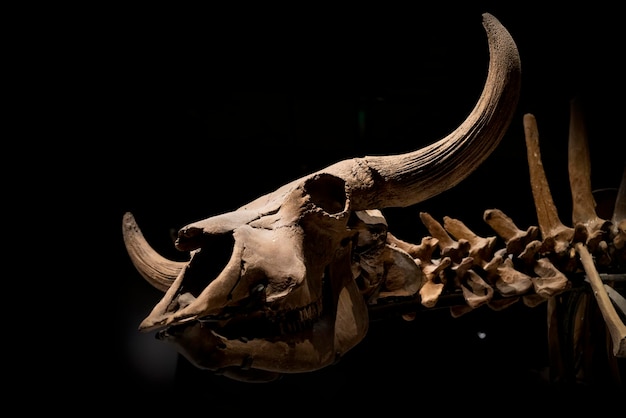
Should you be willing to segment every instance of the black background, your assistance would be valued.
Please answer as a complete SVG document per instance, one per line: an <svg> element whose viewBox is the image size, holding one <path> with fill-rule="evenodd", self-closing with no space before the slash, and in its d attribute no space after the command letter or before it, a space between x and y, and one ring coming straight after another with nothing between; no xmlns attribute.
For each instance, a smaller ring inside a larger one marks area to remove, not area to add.
<svg viewBox="0 0 626 418"><path fill-rule="evenodd" d="M429 8L409 3L401 7L357 4L350 8L315 4L261 9L151 10L109 12L81 22L81 30L69 31L75 104L66 119L81 140L72 144L72 168L61 181L76 185L69 223L74 245L63 253L85 264L74 290L73 318L86 318L63 331L77 340L63 347L63 367L78 371L71 382L111 399L135 400L139 405L184 408L185 402L238 411L269 410L288 403L331 410L331 405L375 406L391 412L405 407L417 413L430 404L437 410L489 408L492 402L529 408L556 395L587 394L590 387L557 388L547 382L546 307L526 308L521 303L498 313L484 307L455 320L445 309L420 313L413 323L393 318L372 322L368 337L335 366L261 385L240 383L194 370L165 344L136 329L162 295L141 279L126 256L121 233L122 214L131 210L151 245L168 258L185 258L173 248L171 233L189 222L231 210L298 177L345 158L410 151L445 136L463 120L478 99L486 75L488 52L480 14L490 11L509 30L518 45L522 64L522 93L517 112L500 146L482 166L455 188L410 208L384 210L392 234L417 244L428 233L419 220L419 211L459 219L481 236L494 235L481 218L485 209L500 208L522 229L536 224L521 119L526 112L537 117L543 164L563 223L570 224L571 199L567 174L567 149L570 99L580 97L585 111L592 162L593 188L618 188L624 165L623 28L614 9L595 3L555 10L551 5L474 3L462 6L443 3ZM467 408L454 401L472 399Z"/></svg>

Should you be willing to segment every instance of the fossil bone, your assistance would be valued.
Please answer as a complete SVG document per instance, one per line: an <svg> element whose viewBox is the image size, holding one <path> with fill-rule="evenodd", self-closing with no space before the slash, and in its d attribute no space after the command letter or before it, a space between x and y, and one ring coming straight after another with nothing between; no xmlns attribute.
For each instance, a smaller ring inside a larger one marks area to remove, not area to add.
<svg viewBox="0 0 626 418"><path fill-rule="evenodd" d="M575 242L575 248L580 257L581 262L595 297L612 339L614 356L626 356L626 326L618 314L602 282L589 249L598 247L598 241L602 239L611 227L611 223L598 217L595 210L595 202L591 189L591 167L585 127L578 101L572 100L570 106L570 128L568 148L568 165L573 204L573 220L574 224L585 228L588 236L586 242L581 241ZM617 209L614 213L613 219L620 218L619 207L623 202L619 201L616 205Z"/></svg>
<svg viewBox="0 0 626 418"><path fill-rule="evenodd" d="M570 242L574 233L574 229L564 225L559 218L557 209L553 201L552 197L542 164L539 143L539 136L536 119L533 114L525 114L523 120L527 151L531 187L536 209L538 222L544 242L544 245L548 243L546 250L554 250L557 254L561 255L567 252L570 247Z"/></svg>
<svg viewBox="0 0 626 418"><path fill-rule="evenodd" d="M570 129L568 145L568 168L573 204L572 214L574 229L564 226L559 220L543 169L539 152L537 126L533 115L527 113L524 117L524 123L533 194L541 230L544 237L543 251L547 250L544 242L552 240L550 248L560 255L570 253L572 247L578 255L612 340L613 354L619 357L626 357L626 326L620 317L600 277L589 247L598 248L601 252L608 248L608 244L600 245L605 236L612 230L618 235L610 222L600 219L595 212L595 202L591 189L591 168L585 127L578 101L573 99L570 103ZM566 276L553 265L547 257L537 260L535 271L540 277L533 278L536 294L550 297L561 292L569 283ZM612 220L617 221L622 217L623 193L626 174L620 185ZM571 264L561 258L561 270L571 271Z"/></svg>
<svg viewBox="0 0 626 418"><path fill-rule="evenodd" d="M587 140L587 135L578 99L572 99L570 103L570 121L568 151L568 169L573 208L572 219L574 225L581 224L585 226L588 236L587 242L593 240L595 236L601 236L610 227L611 223L598 217L595 210L596 203L592 193L591 180L591 165Z"/></svg>
<svg viewBox="0 0 626 418"><path fill-rule="evenodd" d="M583 269L608 328L615 356L626 357L626 329L619 315L625 315L624 298L604 281L598 267L623 267L626 250L626 180L622 180L611 223L597 217L594 209L586 135L577 104L572 102L568 167L573 201L573 227L564 226L558 217L541 162L536 121L531 114L523 116L531 184L539 225L522 230L498 208L485 211L483 219L506 244L498 250L496 237L481 238L459 220L444 216L443 226L425 211L419 215L430 234L417 246L392 236L380 208L411 206L457 185L495 149L511 119L519 93L519 58L513 41L496 19L486 13L483 24L487 32L490 54L489 71L482 95L465 122L445 138L419 150L399 155L365 157L345 160L287 184L231 212L193 222L179 230L176 248L189 253L189 262L170 261L151 249L129 212L123 218L124 241L130 257L142 277L165 294L139 326L142 331L157 331L157 337L174 345L179 352L199 368L215 371L232 379L248 381L273 381L284 373L310 372L334 363L366 336L370 316L389 307L400 310L403 318L411 321L419 308L448 307L454 318L484 306L500 311L522 300L529 307L548 302L548 316L555 310L558 295L571 288L573 278ZM218 265L213 255L227 242L233 250L226 265ZM576 332L580 333L581 313L576 311Z"/></svg>
<svg viewBox="0 0 626 418"><path fill-rule="evenodd" d="M579 254L588 279L601 312L606 324L612 340L613 350L614 355L620 357L626 357L626 326L616 311L597 271L591 255L583 243L579 242L575 244L576 249Z"/></svg>
<svg viewBox="0 0 626 418"><path fill-rule="evenodd" d="M538 275L531 278L536 294L546 298L554 296L568 289L571 283L563 273L557 268L556 268L548 258L539 258L533 271Z"/></svg>
<svg viewBox="0 0 626 418"><path fill-rule="evenodd" d="M147 282L157 289L164 292L171 287L174 280L185 267L187 263L172 261L163 257L150 247L137 225L133 215L130 213L125 213L123 219L123 236L126 248L138 271Z"/></svg>
<svg viewBox="0 0 626 418"><path fill-rule="evenodd" d="M413 259L410 254L395 245L387 244L387 223L381 212L377 210L354 212L360 221L351 228L359 231L358 237L353 256L353 274L358 285L368 304L376 304L378 299L410 297L415 295L419 290L425 278L423 273Z"/></svg>
<svg viewBox="0 0 626 418"><path fill-rule="evenodd" d="M419 293L422 305L428 308L434 307L442 293L446 282L444 272L452 263L450 257L444 257L440 259L433 259L433 254L438 246L438 240L430 236L422 238L420 245L415 245L399 239L390 233L386 236L390 245L400 248L407 252L414 260L416 264L424 274L424 280L420 289Z"/></svg>
<svg viewBox="0 0 626 418"><path fill-rule="evenodd" d="M163 259L150 248L129 214L124 217L123 234L131 260L140 273L165 294L139 326L142 331L157 331L159 337L171 343L196 366L241 379L272 380L279 373L292 373L316 370L331 364L364 338L368 327L367 305L354 279L353 250L358 245L360 233L372 235L359 216L362 211L414 205L455 186L477 168L498 145L511 121L518 101L521 77L518 50L511 36L495 17L485 12L483 19L489 50L489 69L482 93L464 122L444 138L418 150L399 155L373 156L345 160L287 184L231 212L203 219L180 228L175 245L178 250L190 252L190 261L184 264ZM384 244L377 260L390 263L388 270L370 271L369 289L379 293L376 298L411 297L422 285L419 267L406 251ZM214 271L213 249L226 242L232 246L231 257L221 271ZM475 292L482 291L481 280L472 275L468 282Z"/></svg>
<svg viewBox="0 0 626 418"><path fill-rule="evenodd" d="M526 294L533 284L532 278L528 275L515 269L510 258L506 258L497 268L497 273L495 282L495 286L499 293L504 296L507 297Z"/></svg>
<svg viewBox="0 0 626 418"><path fill-rule="evenodd" d="M442 257L449 257L455 263L459 263L465 255L469 252L470 246L470 242L467 240L462 238L457 241L453 240L443 226L428 213L422 212L420 214L420 218L427 229L430 233L437 241Z"/></svg>
<svg viewBox="0 0 626 418"><path fill-rule="evenodd" d="M476 264L484 268L488 268L487 264L492 260L494 249L496 242L496 237L483 238L479 236L469 229L462 221L446 216L443 217L445 230L451 233L456 238L466 240L469 244L469 248L468 252Z"/></svg>
<svg viewBox="0 0 626 418"><path fill-rule="evenodd" d="M518 228L510 217L506 216L500 209L489 209L484 212L483 219L505 241L507 252L517 256L526 248L527 244L537 239L539 229L535 226L531 226L525 231Z"/></svg>

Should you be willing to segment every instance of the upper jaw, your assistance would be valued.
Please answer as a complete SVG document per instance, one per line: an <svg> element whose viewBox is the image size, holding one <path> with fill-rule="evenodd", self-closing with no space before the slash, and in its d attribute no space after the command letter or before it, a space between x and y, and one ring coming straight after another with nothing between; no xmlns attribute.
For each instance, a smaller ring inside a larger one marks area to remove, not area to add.
<svg viewBox="0 0 626 418"><path fill-rule="evenodd" d="M259 283L251 289L247 298L243 299L236 303L224 306L218 310L206 311L201 314L181 318L179 312L196 303L197 299L189 292L174 295L167 306L177 306L179 310L171 312L159 318L152 314L147 317L142 324L145 330L161 330L195 322L199 322L204 327L226 338L243 338L247 339L260 338L275 338L310 330L315 322L319 321L325 312L324 301L332 300L327 293L330 289L323 291L312 301L309 294L304 298L298 288L279 302L268 303L265 299L265 287Z"/></svg>
<svg viewBox="0 0 626 418"><path fill-rule="evenodd" d="M332 300L323 297L324 291L313 293L302 283L285 296L272 302L267 301L266 285L260 281L248 287L241 278L239 264L237 250L226 267L216 279L207 283L205 272L202 268L202 255L199 251L192 253L191 259L168 290L162 299L142 322L139 327L141 331L158 331L195 322L199 322L206 328L228 338L236 338L240 335L245 338L274 338L281 335L291 334L311 328L313 323L320 319L323 312L323 299ZM236 287L245 287L245 290L235 290ZM223 292L227 288L231 292Z"/></svg>

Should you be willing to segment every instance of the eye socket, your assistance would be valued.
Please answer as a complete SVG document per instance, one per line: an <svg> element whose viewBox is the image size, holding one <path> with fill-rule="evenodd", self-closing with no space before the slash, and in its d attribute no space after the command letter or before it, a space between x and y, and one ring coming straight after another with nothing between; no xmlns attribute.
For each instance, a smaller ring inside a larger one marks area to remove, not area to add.
<svg viewBox="0 0 626 418"><path fill-rule="evenodd" d="M305 192L310 196L311 202L330 214L334 214L342 212L346 209L346 204L347 198L345 188L345 181L337 177L326 174L319 174L307 181L304 186Z"/></svg>

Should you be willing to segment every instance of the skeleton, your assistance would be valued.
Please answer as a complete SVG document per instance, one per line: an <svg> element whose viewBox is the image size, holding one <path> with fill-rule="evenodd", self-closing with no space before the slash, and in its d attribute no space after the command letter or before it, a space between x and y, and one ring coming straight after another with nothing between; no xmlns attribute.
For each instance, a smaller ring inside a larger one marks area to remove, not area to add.
<svg viewBox="0 0 626 418"><path fill-rule="evenodd" d="M157 331L157 337L171 343L195 366L243 381L272 381L282 374L314 371L333 364L366 337L371 313L395 305L409 321L419 309L447 305L455 317L484 305L500 310L520 300L533 307L573 287L569 276L582 269L591 284L612 336L615 356L626 356L624 325L612 304L620 295L610 296L589 257L601 255L610 260L607 265L623 269L625 221L623 180L613 220L601 221L594 214L587 182L588 172L570 174L573 194L583 195L575 211L573 228L564 227L556 217L540 162L532 114L525 117L531 182L540 226L521 230L498 209L485 210L484 219L499 237L479 237L458 220L445 217L443 226L427 213L419 215L430 234L418 245L402 241L388 231L382 208L412 206L457 185L480 165L498 145L513 118L520 92L520 62L516 45L507 30L490 13L482 16L487 35L490 55L488 74L481 97L465 121L446 137L422 149L400 155L366 157L342 161L290 183L231 212L197 221L179 229L175 247L190 254L189 262L167 260L150 247L129 212L123 218L123 235L130 258L142 277L165 294L139 326L141 331ZM228 242L233 247L229 262L219 272L211 262L212 251ZM580 149L586 138L575 134L569 148ZM495 249L501 237L505 247Z"/></svg>

